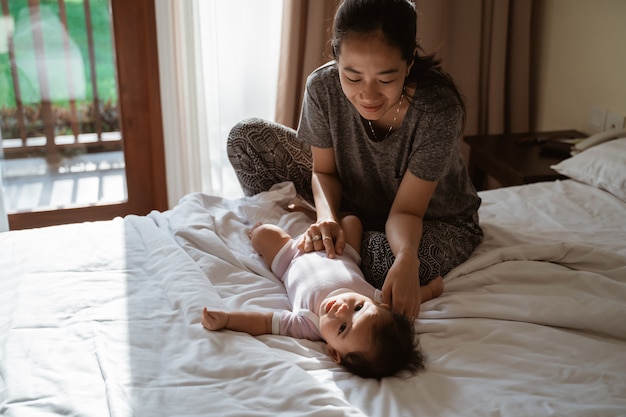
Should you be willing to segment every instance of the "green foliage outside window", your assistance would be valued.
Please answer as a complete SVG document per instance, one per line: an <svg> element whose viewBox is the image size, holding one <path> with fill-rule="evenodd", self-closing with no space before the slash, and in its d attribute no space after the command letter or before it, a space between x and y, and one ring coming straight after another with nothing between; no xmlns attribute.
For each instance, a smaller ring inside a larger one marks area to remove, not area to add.
<svg viewBox="0 0 626 417"><path fill-rule="evenodd" d="M68 43L64 42L65 33L60 14L58 0L40 0L40 21L44 43L45 62L44 66L49 88L47 97L42 97L38 80L37 65L39 59L35 52L31 17L26 0L9 0L10 17L3 17L0 21L0 122L4 138L19 137L18 117L22 117L27 127L28 136L33 136L44 131L39 115L42 99L51 102L56 121L55 134L71 134L71 122L70 100L75 99L77 121L81 126L81 131L93 131L94 103L84 0L64 0L67 19L67 33ZM109 0L89 0L91 18L97 89L99 101L97 110L103 120L103 131L117 130L117 91L109 6ZM21 101L24 107L24 113L19 115L16 108L16 99L8 45L8 35L12 35Z"/></svg>

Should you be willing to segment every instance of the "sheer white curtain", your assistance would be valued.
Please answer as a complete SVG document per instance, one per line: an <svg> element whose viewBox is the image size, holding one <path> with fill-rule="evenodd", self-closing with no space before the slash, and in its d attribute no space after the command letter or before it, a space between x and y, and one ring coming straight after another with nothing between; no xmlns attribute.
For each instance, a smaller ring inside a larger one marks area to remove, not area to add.
<svg viewBox="0 0 626 417"><path fill-rule="evenodd" d="M226 138L231 127L240 120L249 117L257 117L274 120L279 57L282 10L282 0L155 0L156 4L162 103L169 206L173 207L184 194L197 191L234 198L242 195L226 154Z"/></svg>
<svg viewBox="0 0 626 417"><path fill-rule="evenodd" d="M8 231L9 229L8 215L5 196L4 187L3 185L4 171L3 167L4 155L2 144L2 132L0 129L0 232Z"/></svg>
<svg viewBox="0 0 626 417"><path fill-rule="evenodd" d="M3 167L4 155L2 135L2 131L0 128L0 232L8 231L9 227L7 210L4 186L3 187L4 169ZM13 20L3 16L0 19L0 53L4 54L8 52L8 39L12 26Z"/></svg>

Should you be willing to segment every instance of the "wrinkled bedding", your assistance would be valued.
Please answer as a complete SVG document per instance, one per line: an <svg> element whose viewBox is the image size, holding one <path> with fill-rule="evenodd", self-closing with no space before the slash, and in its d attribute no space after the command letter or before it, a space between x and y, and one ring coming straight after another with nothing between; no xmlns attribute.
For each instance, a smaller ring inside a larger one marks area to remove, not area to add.
<svg viewBox="0 0 626 417"><path fill-rule="evenodd" d="M70 415L91 416L245 416L264 415L333 416L589 416L617 416L626 414L626 205L602 190L569 180L484 191L480 217L486 238L470 259L445 276L445 294L424 304L415 326L427 358L427 370L415 376L402 375L380 381L360 379L329 360L322 343L270 335L255 337L231 331L207 332L200 324L201 307L271 311L290 307L283 287L250 247L246 232L257 221L277 223L295 235L305 230L310 221L305 215L284 210L296 197L292 184L285 183L254 197L231 200L197 193L185 196L173 210L110 220L4 233L0 235L0 414L8 416Z"/></svg>

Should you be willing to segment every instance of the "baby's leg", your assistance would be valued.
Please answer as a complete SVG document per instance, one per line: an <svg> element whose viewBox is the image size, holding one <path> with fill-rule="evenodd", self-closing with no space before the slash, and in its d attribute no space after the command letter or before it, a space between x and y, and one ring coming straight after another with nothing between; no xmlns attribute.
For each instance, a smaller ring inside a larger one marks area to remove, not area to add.
<svg viewBox="0 0 626 417"><path fill-rule="evenodd" d="M359 218L354 215L349 214L342 217L339 222L344 232L346 243L350 244L360 255L361 247L361 241L363 230L361 222Z"/></svg>
<svg viewBox="0 0 626 417"><path fill-rule="evenodd" d="M287 206L287 210L291 212L301 212L307 215L312 221L316 221L317 216L316 215L315 207L302 198L301 201L291 203Z"/></svg>
<svg viewBox="0 0 626 417"><path fill-rule="evenodd" d="M290 235L286 233L283 229L275 225L269 224L259 224L257 223L249 233L253 249L263 258L267 266L271 267L274 258L282 247L291 239Z"/></svg>

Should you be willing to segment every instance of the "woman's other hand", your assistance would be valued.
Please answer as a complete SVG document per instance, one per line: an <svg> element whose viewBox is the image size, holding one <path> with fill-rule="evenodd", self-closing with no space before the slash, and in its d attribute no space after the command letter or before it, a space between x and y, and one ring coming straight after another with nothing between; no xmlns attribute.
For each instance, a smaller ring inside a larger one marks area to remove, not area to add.
<svg viewBox="0 0 626 417"><path fill-rule="evenodd" d="M382 294L383 302L389 304L393 310L405 316L410 319L414 319L418 316L421 303L421 294L419 278L419 260L415 254L407 254L406 256L400 255L396 258L386 277L385 281L382 288Z"/></svg>

